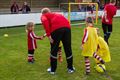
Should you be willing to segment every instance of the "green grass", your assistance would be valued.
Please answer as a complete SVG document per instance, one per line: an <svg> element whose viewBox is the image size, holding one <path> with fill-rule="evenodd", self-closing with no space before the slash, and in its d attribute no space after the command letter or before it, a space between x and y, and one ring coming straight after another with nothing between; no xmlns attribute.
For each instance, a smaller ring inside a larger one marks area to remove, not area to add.
<svg viewBox="0 0 120 80"><path fill-rule="evenodd" d="M91 57L91 73L90 75L86 77L84 74L84 60L82 55L81 57L81 51L80 47L81 41L83 34L84 24L82 27L72 26L72 47L74 59L74 65L76 69L75 73L71 74L68 74L67 72L65 55L63 50L63 59L64 59L63 63L59 63L58 61L58 66L57 68L56 75L52 75L48 74L46 70L49 66L49 60L48 62L50 47L49 42L47 38L43 39L45 40L37 41L37 43L38 47L35 52L35 56L36 62L33 64L31 64L27 63L27 42L25 30L23 26L19 27L12 28L0 29L0 80L109 80L103 74L97 73L94 69L95 62ZM109 41L110 43L110 49L112 60L111 62L106 64L106 66L108 73L112 78L114 80L120 80L120 70L119 72L120 66L120 44L120 36L119 38L120 30L120 18L115 18L114 21L113 28L113 32L111 36ZM41 25L36 25L36 27L35 31L36 35L43 35L44 33L44 31ZM102 32L100 20L99 19L99 24L95 27L99 27L101 31L101 35L103 36L103 32ZM2 36L6 33L9 34L9 37L6 37Z"/></svg>

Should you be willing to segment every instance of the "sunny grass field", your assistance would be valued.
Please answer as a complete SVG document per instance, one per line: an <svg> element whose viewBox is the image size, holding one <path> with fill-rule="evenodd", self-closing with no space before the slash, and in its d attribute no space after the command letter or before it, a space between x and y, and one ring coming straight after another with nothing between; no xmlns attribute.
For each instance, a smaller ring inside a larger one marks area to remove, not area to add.
<svg viewBox="0 0 120 80"><path fill-rule="evenodd" d="M64 60L63 63L58 63L58 67L57 70L56 75L52 75L48 74L46 70L49 66L49 60L48 62L50 46L47 38L43 39L45 40L37 41L38 45L38 49L35 52L35 56L36 62L33 64L31 64L27 63L27 45L25 29L22 25L22 27L8 28L4 29L0 29L0 80L110 80L102 74L97 73L94 69L95 62L91 57L91 73L89 76L85 76L84 73L84 60L82 56L81 55L81 51L80 46L83 33L83 30L85 25L81 26L83 27L73 26L72 27L72 47L74 59L74 65L76 69L76 72L72 74L68 74L67 72L65 56L63 52L63 56ZM106 64L106 67L108 71L109 76L111 76L113 80L120 80L120 39L119 34L120 36L120 18L115 18L114 21L113 27L114 29L109 41L110 43L110 48L112 59L112 61L111 62ZM41 25L37 25L35 31L36 34L39 35L43 35L44 33L44 31ZM101 28L101 24L99 20L99 24L95 27L99 27L101 31L101 35L103 36L103 34ZM3 36L5 33L9 34L9 38L8 36L7 38Z"/></svg>

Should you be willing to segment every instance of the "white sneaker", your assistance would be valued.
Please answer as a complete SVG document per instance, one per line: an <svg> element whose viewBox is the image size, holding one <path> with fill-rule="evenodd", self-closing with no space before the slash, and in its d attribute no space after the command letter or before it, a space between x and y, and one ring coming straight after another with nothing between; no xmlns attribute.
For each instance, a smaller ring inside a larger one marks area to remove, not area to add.
<svg viewBox="0 0 120 80"><path fill-rule="evenodd" d="M54 72L50 72L50 74L54 75L56 73Z"/></svg>
<svg viewBox="0 0 120 80"><path fill-rule="evenodd" d="M51 68L49 68L48 67L47 72L51 72Z"/></svg>
<svg viewBox="0 0 120 80"><path fill-rule="evenodd" d="M72 68L74 69L68 69L68 73L72 73L75 72L75 67Z"/></svg>
<svg viewBox="0 0 120 80"><path fill-rule="evenodd" d="M51 72L51 68L48 68L47 71L48 72L53 75L55 74L55 72Z"/></svg>

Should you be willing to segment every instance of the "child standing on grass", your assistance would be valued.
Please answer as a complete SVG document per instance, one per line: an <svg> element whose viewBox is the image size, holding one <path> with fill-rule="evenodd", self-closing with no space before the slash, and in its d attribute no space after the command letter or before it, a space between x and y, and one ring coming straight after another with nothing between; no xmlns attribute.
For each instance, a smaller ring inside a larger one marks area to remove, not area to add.
<svg viewBox="0 0 120 80"><path fill-rule="evenodd" d="M38 37L38 36L35 35L34 30L34 23L32 22L28 22L26 26L27 37L28 45L28 62L33 63L34 61L34 52L37 47L36 40L37 39L42 40L43 38L43 36Z"/></svg>
<svg viewBox="0 0 120 80"><path fill-rule="evenodd" d="M98 32L98 37L99 35L98 39L98 45L96 54L100 56L105 62L110 62L111 60L111 58L109 48L105 40L100 36L99 36L100 31L99 33L99 28L97 32ZM95 58L96 63L100 65L101 65L100 61L99 61L96 59ZM96 55L96 57L97 57L97 56Z"/></svg>
<svg viewBox="0 0 120 80"><path fill-rule="evenodd" d="M82 41L82 47L81 45L82 51L82 55L84 56L85 60L86 74L87 76L90 72L90 62L89 57L93 57L100 61L100 63L102 63L103 65L104 62L101 57L96 54L96 52L98 44L98 39L97 30L95 27L94 29L93 20L91 17L88 17L86 20L86 26L87 26L84 30L84 35Z"/></svg>
<svg viewBox="0 0 120 80"><path fill-rule="evenodd" d="M62 54L62 42L60 41L58 49L58 58L59 62L62 62L63 61Z"/></svg>

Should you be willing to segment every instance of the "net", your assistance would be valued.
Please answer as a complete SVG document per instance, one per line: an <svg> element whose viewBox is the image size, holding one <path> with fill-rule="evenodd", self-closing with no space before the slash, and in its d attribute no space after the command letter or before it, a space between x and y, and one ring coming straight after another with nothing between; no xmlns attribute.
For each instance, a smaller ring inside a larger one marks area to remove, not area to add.
<svg viewBox="0 0 120 80"><path fill-rule="evenodd" d="M59 6L61 11L62 11L64 16L67 18L69 18L67 19L71 22L69 23L73 22L75 23L70 25L76 25L85 24L85 21L86 17L90 16L93 17L95 23L97 24L98 18L98 4L96 3L61 3Z"/></svg>

